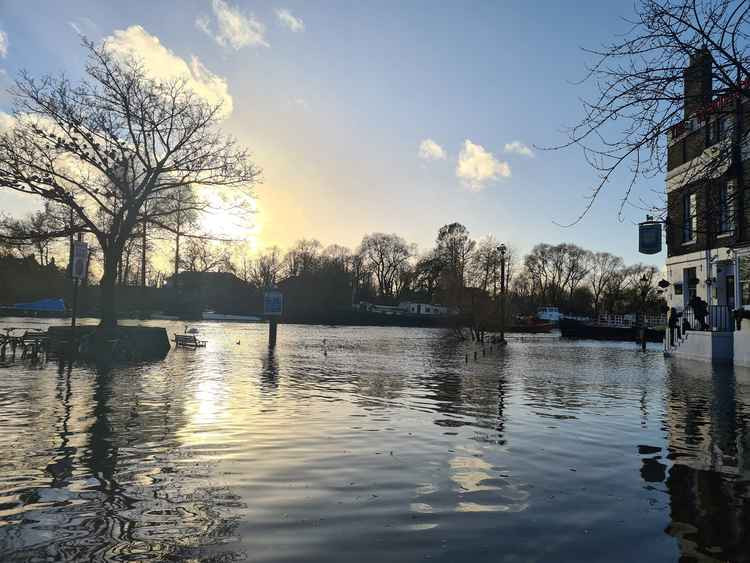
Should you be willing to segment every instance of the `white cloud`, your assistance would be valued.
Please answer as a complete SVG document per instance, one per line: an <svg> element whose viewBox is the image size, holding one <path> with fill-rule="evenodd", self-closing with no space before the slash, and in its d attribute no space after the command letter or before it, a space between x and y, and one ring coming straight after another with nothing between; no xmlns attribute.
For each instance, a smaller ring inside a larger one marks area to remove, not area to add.
<svg viewBox="0 0 750 563"><path fill-rule="evenodd" d="M507 153L511 153L532 158L535 156L534 153L530 147L522 142L517 140L510 143L506 143L503 150Z"/></svg>
<svg viewBox="0 0 750 563"><path fill-rule="evenodd" d="M261 46L270 47L265 38L265 26L251 14L246 15L237 7L229 4L223 0L213 0L212 8L215 19L216 32L213 31L209 16L202 15L197 18L195 23L197 28L211 37L219 44L224 47L230 47L236 50L249 46Z"/></svg>
<svg viewBox="0 0 750 563"><path fill-rule="evenodd" d="M0 30L0 58L5 58L7 55L9 43L7 35L4 31Z"/></svg>
<svg viewBox="0 0 750 563"><path fill-rule="evenodd" d="M15 126L15 118L9 114L0 111L0 132L11 129Z"/></svg>
<svg viewBox="0 0 750 563"><path fill-rule="evenodd" d="M213 37L211 30L210 19L207 15L201 15L196 18L195 24L197 28L207 35Z"/></svg>
<svg viewBox="0 0 750 563"><path fill-rule="evenodd" d="M294 16L288 9L281 9L276 11L277 16L281 23L293 32L301 32L305 30L305 25L302 19Z"/></svg>
<svg viewBox="0 0 750 563"><path fill-rule="evenodd" d="M440 145L433 140L428 138L421 141L419 148L419 157L425 160L438 160L446 158L446 152Z"/></svg>
<svg viewBox="0 0 750 563"><path fill-rule="evenodd" d="M466 139L458 159L456 174L466 188L472 191L480 191L485 188L487 183L502 178L506 178L511 176L510 166L505 162L499 161L488 151L481 146Z"/></svg>
<svg viewBox="0 0 750 563"><path fill-rule="evenodd" d="M166 80L181 78L186 79L188 87L210 104L223 103L222 113L225 118L232 112L233 102L226 79L213 73L195 55L188 61L178 56L172 51L164 46L157 37L150 34L140 26L132 26L124 30L116 30L113 35L105 39L108 49L116 56L122 58L133 57L142 60L145 70L152 78Z"/></svg>

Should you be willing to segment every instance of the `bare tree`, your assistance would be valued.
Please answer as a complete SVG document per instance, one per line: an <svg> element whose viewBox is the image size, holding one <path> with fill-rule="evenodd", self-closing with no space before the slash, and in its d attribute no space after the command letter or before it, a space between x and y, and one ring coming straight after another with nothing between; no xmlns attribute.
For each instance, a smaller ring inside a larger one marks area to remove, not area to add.
<svg viewBox="0 0 750 563"><path fill-rule="evenodd" d="M433 297L439 288L441 277L443 270L443 262L434 250L422 256L415 264L414 272L413 289L422 294L431 302Z"/></svg>
<svg viewBox="0 0 750 563"><path fill-rule="evenodd" d="M183 185L152 198L150 202L148 218L154 226L168 235L173 237L174 243L173 274L178 274L181 261L181 244L184 238L193 235L203 236L199 233L199 221L201 214L210 213L212 209L208 203L200 198L192 185Z"/></svg>
<svg viewBox="0 0 750 563"><path fill-rule="evenodd" d="M283 267L283 263L280 249L274 246L256 258L253 262L250 271L250 283L261 289L267 289L275 286Z"/></svg>
<svg viewBox="0 0 750 563"><path fill-rule="evenodd" d="M234 189L247 193L260 174L247 152L218 130L221 106L208 104L191 90L185 80L159 80L149 77L138 60L118 58L104 45L85 44L88 56L84 80L74 85L65 77L47 76L38 80L22 72L13 88L15 125L0 135L0 187L70 206L76 218L76 230L93 234L102 250L103 272L101 280L101 326L116 326L115 287L117 267L125 245L138 223L147 202L187 186L200 185L209 188ZM50 234L67 234L69 230Z"/></svg>
<svg viewBox="0 0 750 563"><path fill-rule="evenodd" d="M488 235L479 241L470 259L470 269L472 284L496 297L501 287L501 266L500 243L493 235ZM515 252L511 247L506 245L505 256L505 288L510 287L510 283L514 273L515 263Z"/></svg>
<svg viewBox="0 0 750 563"><path fill-rule="evenodd" d="M298 277L313 272L318 264L322 246L318 240L314 239L301 239L287 252L284 258L286 273L286 277Z"/></svg>
<svg viewBox="0 0 750 563"><path fill-rule="evenodd" d="M395 234L375 233L363 237L359 252L377 280L378 290L381 297L392 298L396 296L398 288L403 280L402 276L409 260L413 255L415 250L413 246L408 244L403 238Z"/></svg>
<svg viewBox="0 0 750 563"><path fill-rule="evenodd" d="M232 263L228 244L209 240L202 238L194 238L189 240L183 253L181 266L185 271L192 272L202 272L219 271L230 272L234 269Z"/></svg>
<svg viewBox="0 0 750 563"><path fill-rule="evenodd" d="M462 304L466 280L466 272L471 255L477 243L470 236L468 229L462 224L456 222L444 226L439 229L435 251L442 263L441 280L447 301L453 304Z"/></svg>
<svg viewBox="0 0 750 563"><path fill-rule="evenodd" d="M322 257L338 265L345 271L349 272L351 268L352 257L352 253L350 249L344 246L336 244L331 244L324 249L322 253Z"/></svg>
<svg viewBox="0 0 750 563"><path fill-rule="evenodd" d="M623 259L606 252L592 253L588 278L588 283L592 293L594 313L597 318L600 311L600 307L606 290L615 280L615 276L624 269L624 264Z"/></svg>
<svg viewBox="0 0 750 563"><path fill-rule="evenodd" d="M592 189L588 203L574 223L580 221L589 211L606 184L620 171L628 177L627 187L621 197L621 210L631 199L632 190L638 180L662 177L667 168L668 146L691 130L692 119L709 134L711 127L716 127L719 134L713 149L704 153L699 150L689 167L675 180L683 186L722 175L737 178L737 186L744 186L741 149L748 133L743 125L743 103L750 94L750 63L748 18L750 13L750 4L743 0L640 0L627 32L603 47L586 51L595 58L584 80L594 84L599 93L584 102L584 116L570 131L570 144L581 147L587 160L599 174L599 181ZM738 229L741 233L743 189L738 189L735 196L738 203L734 206ZM683 85L692 72L701 72L700 67L709 69L691 82L699 87L683 90ZM667 206L662 203L649 207L665 216ZM715 217L711 217L703 228L708 230Z"/></svg>

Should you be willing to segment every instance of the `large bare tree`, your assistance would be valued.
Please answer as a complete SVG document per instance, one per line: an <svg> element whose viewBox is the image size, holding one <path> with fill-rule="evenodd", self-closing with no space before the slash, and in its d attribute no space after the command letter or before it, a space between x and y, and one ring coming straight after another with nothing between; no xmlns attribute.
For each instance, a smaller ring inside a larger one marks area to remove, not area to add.
<svg viewBox="0 0 750 563"><path fill-rule="evenodd" d="M590 267L588 274L588 282L592 293L595 318L597 318L600 311L600 307L608 289L625 268L623 260L619 257L606 252L597 252L591 254Z"/></svg>
<svg viewBox="0 0 750 563"><path fill-rule="evenodd" d="M743 103L750 95L750 25L750 3L746 0L640 0L625 33L598 49L586 50L594 58L584 82L594 85L596 94L584 101L584 117L570 129L570 144L581 147L588 161L598 173L599 181L593 186L588 202L574 223L580 221L591 209L596 198L608 183L616 179L625 180L625 187L621 195L621 210L628 202L666 215L666 202L649 202L640 197L634 201L633 190L638 180L662 179L667 168L667 145L677 136L681 136L694 118L698 127L709 125L722 129L712 150L701 153L677 180L682 185L721 176L737 178L737 186L744 186L741 148L749 131L743 126ZM706 78L711 93L706 100L705 89L685 92L686 69L704 59L709 68ZM735 193L736 228L741 231L743 188ZM716 216L704 220L703 229L710 230ZM706 210L718 207L708 202Z"/></svg>
<svg viewBox="0 0 750 563"><path fill-rule="evenodd" d="M402 276L410 258L414 255L415 251L414 247L406 242L403 238L395 234L373 233L364 236L360 246L359 252L368 268L374 275L378 285L378 290L381 297L390 298L396 297L399 289L405 280Z"/></svg>
<svg viewBox="0 0 750 563"><path fill-rule="evenodd" d="M0 135L0 187L68 206L74 212L76 231L93 234L100 246L103 260L103 274L101 280L101 325L107 327L116 325L115 283L118 264L125 244L144 215L144 207L165 197L188 186L200 186L206 189L235 189L247 194L260 175L248 152L219 130L222 105L208 103L190 89L185 79L161 80L148 75L140 61L116 56L103 44L84 43L88 56L84 78L75 84L64 76L46 76L38 80L22 72L13 87L15 125Z"/></svg>

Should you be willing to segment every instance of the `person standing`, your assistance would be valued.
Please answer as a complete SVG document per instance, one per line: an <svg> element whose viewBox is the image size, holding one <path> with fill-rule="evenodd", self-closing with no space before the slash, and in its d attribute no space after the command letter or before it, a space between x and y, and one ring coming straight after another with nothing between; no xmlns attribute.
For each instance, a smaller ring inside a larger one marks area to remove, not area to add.
<svg viewBox="0 0 750 563"><path fill-rule="evenodd" d="M679 317L681 316L673 306L670 310L668 320L668 324L670 336L670 346L673 347L675 346L675 333L678 327L679 323Z"/></svg>

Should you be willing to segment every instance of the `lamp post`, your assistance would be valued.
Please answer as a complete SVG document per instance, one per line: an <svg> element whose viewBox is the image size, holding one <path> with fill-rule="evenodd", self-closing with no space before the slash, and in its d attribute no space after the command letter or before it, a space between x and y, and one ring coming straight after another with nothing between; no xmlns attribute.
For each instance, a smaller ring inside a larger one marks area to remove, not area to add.
<svg viewBox="0 0 750 563"><path fill-rule="evenodd" d="M641 307L641 315L640 338L642 351L646 352L646 328L645 315L646 301L651 288L649 278L644 274L640 279Z"/></svg>
<svg viewBox="0 0 750 563"><path fill-rule="evenodd" d="M500 260L500 274L501 278L500 283L500 299L499 303L500 315L500 344L506 344L505 335L505 294L506 290L505 283L505 268L507 247L503 244L500 244L497 248Z"/></svg>

